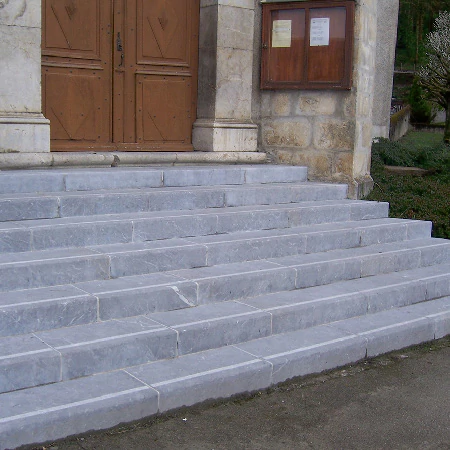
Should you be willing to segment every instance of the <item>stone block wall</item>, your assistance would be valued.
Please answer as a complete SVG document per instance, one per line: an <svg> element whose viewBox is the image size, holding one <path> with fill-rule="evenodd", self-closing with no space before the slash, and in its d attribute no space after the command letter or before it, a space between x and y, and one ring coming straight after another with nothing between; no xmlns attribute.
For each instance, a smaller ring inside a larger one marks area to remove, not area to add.
<svg viewBox="0 0 450 450"><path fill-rule="evenodd" d="M269 91L261 93L261 144L264 150L274 155L278 162L299 165L307 165L310 169L310 178L341 181L347 174L352 172L351 164L352 160L355 135L355 115L354 100L352 94L344 91Z"/></svg>

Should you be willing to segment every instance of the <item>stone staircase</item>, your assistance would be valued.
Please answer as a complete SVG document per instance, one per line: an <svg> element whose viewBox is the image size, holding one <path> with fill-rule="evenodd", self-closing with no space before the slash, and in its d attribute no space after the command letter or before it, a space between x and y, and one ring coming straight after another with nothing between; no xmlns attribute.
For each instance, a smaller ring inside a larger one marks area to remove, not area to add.
<svg viewBox="0 0 450 450"><path fill-rule="evenodd" d="M296 376L319 372L407 346L439 338L450 333L450 241L430 238L431 223L388 218L388 204L347 200L347 186L306 182L307 170L301 167L237 165L19 171L0 172L0 444L1 450L112 426L203 401L262 389Z"/></svg>

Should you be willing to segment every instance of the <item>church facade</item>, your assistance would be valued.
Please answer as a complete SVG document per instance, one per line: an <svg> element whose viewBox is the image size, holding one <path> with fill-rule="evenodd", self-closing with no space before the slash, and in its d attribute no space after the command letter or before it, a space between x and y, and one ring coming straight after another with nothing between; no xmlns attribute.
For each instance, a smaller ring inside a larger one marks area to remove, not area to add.
<svg viewBox="0 0 450 450"><path fill-rule="evenodd" d="M351 197L359 197L370 189L370 149L373 135L386 135L392 76L398 2L382 0L279 2L247 0L0 0L0 80L0 166L13 167L10 161L20 161L20 167L34 166L52 153L81 161L89 155L117 154L158 155L192 152L202 155L220 154L232 161L239 155L247 158L264 153L273 162L308 166L313 179L349 183Z"/></svg>

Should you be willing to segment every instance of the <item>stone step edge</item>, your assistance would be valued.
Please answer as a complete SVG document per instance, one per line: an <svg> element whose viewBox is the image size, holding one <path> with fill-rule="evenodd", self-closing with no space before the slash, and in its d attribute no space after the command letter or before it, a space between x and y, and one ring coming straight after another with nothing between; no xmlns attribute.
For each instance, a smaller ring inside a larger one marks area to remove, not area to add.
<svg viewBox="0 0 450 450"><path fill-rule="evenodd" d="M2 438L2 449L11 448L27 444L42 443L85 432L113 427L121 423L129 422L209 400L227 398L235 395L264 390L288 379L329 370L381 354L440 338L450 333L450 311L433 311L433 302L429 302L429 312L423 310L423 305L415 305L386 312L398 317L388 325L352 333L342 331L345 321L287 334L277 338L290 342L300 333L307 338L311 335L310 344L285 351L261 356L256 355L243 346L236 345L180 357L174 360L163 361L79 379L0 395L0 434ZM273 337L268 337L250 343L262 346Z"/></svg>
<svg viewBox="0 0 450 450"><path fill-rule="evenodd" d="M15 222L23 220L46 219L66 217L85 216L156 211L191 210L195 209L284 204L295 204L306 201L325 200L342 200L347 198L347 186L342 184L310 184L306 182L299 183L287 183L232 186L233 185L212 187L196 186L188 188L152 188L137 190L119 190L115 192L110 191L70 192L35 194L31 195L13 194L0 195L0 222Z"/></svg>
<svg viewBox="0 0 450 450"><path fill-rule="evenodd" d="M344 240L351 239L345 244L348 248L316 248L317 252L273 257L263 255L257 260L254 255L246 261L218 261L222 254L220 244L216 245L188 244L183 241L184 246L177 246L175 242L160 241L166 245L129 251L107 247L94 249L72 249L67 253L64 249L48 251L9 254L17 257L1 263L0 270L4 272L0 287L2 292L17 291L35 288L119 279L129 276L158 273L171 275L183 280L200 282L211 277L210 273L220 271L213 278L222 278L222 282L227 278L241 274L243 268L260 279L262 272L270 274L276 273L285 278L274 284L287 283L298 288L311 286L302 285L298 277L299 271L313 271L313 277L320 276L330 277L332 273L321 274L315 273L320 265L328 264L329 268L340 261L339 276L355 278L372 275L382 271L395 271L447 262L450 252L450 241L433 238L414 239L378 244L373 244L365 246L358 233L349 236L344 229ZM50 277L49 264L58 264L62 267L76 266L79 272L61 272L58 278ZM386 261L384 268L369 265L368 258L376 259L377 264L388 255L395 255L395 261ZM400 263L397 257L401 254L417 260L417 265L408 259ZM26 284L14 272L20 270L25 277ZM327 243L332 245L336 242L334 238L323 242L324 247ZM240 272L228 272L230 268ZM25 259L32 255L34 259Z"/></svg>
<svg viewBox="0 0 450 450"><path fill-rule="evenodd" d="M389 204L385 202L361 200L343 199L337 200L306 200L293 203L229 206L221 208L213 207L208 207L196 209L176 210L161 210L90 215L82 216L76 216L19 220L8 222L3 222L3 229L0 222L0 231L7 231L11 229L24 229L45 227L52 226L62 226L109 222L134 221L150 219L156 220L161 219L184 218L195 216L206 216L218 214L240 214L270 212L275 212L293 209L318 209L334 207L383 207L383 215L379 212L380 217L362 216L361 219L351 219L354 220L363 220L379 218L388 218L388 208ZM416 220L414 219L398 219L401 220Z"/></svg>
<svg viewBox="0 0 450 450"><path fill-rule="evenodd" d="M245 207L211 208L200 210L172 212L152 212L132 214L70 217L64 218L0 223L0 251L4 253L20 253L56 249L88 247L99 245L139 243L211 236L221 236L243 233L271 232L308 227L325 227L334 223L338 226L345 223L368 224L375 220L390 220L393 224L396 220L388 217L388 205L384 203L361 203L346 200L315 205L308 201L303 204L268 205L252 208ZM109 235L108 240L117 239L111 242L102 242L101 238L92 239L100 231L100 236ZM431 222L420 221L424 224L431 226ZM411 219L396 219L399 221Z"/></svg>
<svg viewBox="0 0 450 450"><path fill-rule="evenodd" d="M33 262L32 255L38 260L52 259L52 253L82 249L92 250L97 254L104 254L111 256L115 254L157 250L169 249L195 246L197 245L211 247L227 244L236 245L265 240L280 239L292 237L303 238L303 251L299 250L296 254L317 253L308 249L307 240L322 237L353 232L358 234L361 247L376 244L431 238L431 222L408 219L378 218L378 219L344 220L337 222L323 222L312 225L294 225L281 228L263 228L256 230L236 230L220 232L216 230L209 234L170 236L169 238L132 240L128 241L93 244L84 243L71 247L61 246L33 249L22 251L4 251L0 267L8 263L6 255L11 255L11 263L18 264L22 255L24 262ZM394 235L369 238L367 233L376 233L394 231ZM25 230L30 231L30 246L35 238L34 232L42 227L29 227ZM4 231L7 235L11 230L0 230L0 239ZM134 227L134 221L130 219L130 225ZM22 227L13 230L24 230ZM91 229L84 232L92 233ZM59 258L65 258L62 253ZM63 230L65 225L60 225ZM136 238L133 234L130 238ZM20 236L24 241L24 236ZM290 253L286 256L294 255Z"/></svg>
<svg viewBox="0 0 450 450"><path fill-rule="evenodd" d="M303 166L269 165L210 165L163 166L159 165L140 167L75 169L29 170L0 171L0 191L4 194L24 194L48 192L83 192L125 189L138 189L198 186L233 186L268 184L279 183L288 184L307 181L307 168Z"/></svg>
<svg viewBox="0 0 450 450"><path fill-rule="evenodd" d="M159 164L175 165L190 164L265 164L269 162L267 155L262 152L206 152L196 151L194 152L90 152L73 152L29 153L0 153L0 170L7 170L64 167L106 167L129 166L143 166Z"/></svg>
<svg viewBox="0 0 450 450"><path fill-rule="evenodd" d="M170 313L157 313L117 321L113 320L17 336L11 340L7 337L0 340L0 347L11 348L15 340L21 352L15 354L0 354L0 362L6 372L17 370L36 374L41 366L40 379L23 379L21 385L12 380L21 379L19 374L9 381L4 378L3 392L26 388L36 385L62 381L90 375L108 370L117 370L121 366L107 365L92 367L91 371L76 369L70 361L76 354L78 359L84 351L88 355L104 351L109 342L111 352L117 352L114 361L127 360L128 347L132 341L141 350L136 353L135 364L181 356L229 345L237 345L256 339L302 330L352 318L374 315L392 308L407 307L414 304L423 303L450 295L450 271L445 274L414 277L414 270L411 275L406 272L395 276L391 274L377 277L379 286L373 287L374 278L364 287L361 282L352 290L345 288L345 292L332 295L322 288L312 288L305 291L306 299L289 299L289 303L282 302L283 293L276 298L282 304L265 307L258 304L264 297L254 298L249 302L226 302L214 305L199 306L203 317L197 320L192 316L184 321L179 317L181 311L177 311L169 317ZM329 316L324 309L330 301L345 307L346 315L332 311ZM397 295L381 305L377 305L380 293L394 291ZM236 332L233 336L223 336L223 326ZM153 348L151 360L145 360L147 346ZM24 339L32 344L33 349L29 351L21 344ZM160 345L164 341L167 348L156 351L155 345ZM74 338L80 336L93 336L90 340ZM122 332L110 333L117 327L123 327ZM45 361L47 379L41 372ZM349 283L336 283L338 290ZM214 342L215 333L219 333L222 337ZM319 295L312 296L308 295L317 290ZM199 336L208 342L200 343ZM106 334L96 333L95 328ZM66 373L61 379L57 376ZM194 308L189 312L198 312ZM292 314L296 320L292 322ZM60 334L67 330L68 334ZM23 361L25 354L28 359ZM174 321L173 315L178 316Z"/></svg>
<svg viewBox="0 0 450 450"><path fill-rule="evenodd" d="M103 288L103 293L99 287L98 291L78 288L74 285L58 286L63 289L59 295L53 295L55 288L41 288L34 290L15 291L19 298L15 301L10 300L9 304L4 302L0 306L0 313L4 327L0 334L0 338L19 336L24 334L35 333L72 326L82 325L111 320L146 315L151 318L155 314L167 313L197 306L197 303L186 297L188 291L195 288L195 283L166 278L133 288L111 289ZM412 276L418 284L429 283L444 276L443 273L450 272L450 264L440 264L436 274L436 266L428 266L432 269L422 268L412 269L391 274L383 274L337 282L337 286L355 283L359 286L360 280L385 279L386 284L390 279L406 278L406 282ZM41 317L40 325L46 322L41 318L56 315L62 319L56 326L53 320L38 328L22 325L21 329L12 329L11 324L17 325L17 321L7 311L12 310L19 314L26 314L30 317L29 321L33 321L36 315ZM142 304L139 295L134 303L134 309L130 310L126 302L123 308L114 305L109 313L107 306L109 302L108 293L114 297L122 292L131 296L133 292L145 292L146 303ZM259 307L255 303L261 303L262 299L273 296L282 297L287 293L298 292L294 290L262 294L245 299L232 299L227 301L249 304L253 307ZM326 289L330 284L304 288L309 292ZM429 287L425 286L427 299L433 298L434 294L430 294ZM296 306L292 304L278 307L280 310ZM47 289L54 297L45 297L45 293ZM31 301L27 298L37 294ZM433 274L428 277L427 273L431 270ZM7 332L6 323L11 323ZM63 321L64 312L68 317ZM211 305L222 302L212 302ZM164 310L158 305L164 305Z"/></svg>
<svg viewBox="0 0 450 450"><path fill-rule="evenodd" d="M195 282L197 289L196 304L206 302L203 297L207 292L200 292L202 283L204 288L214 279L216 295L221 290L225 300L238 299L227 296L234 295L232 288L225 296L224 283L234 277L237 282L242 274L260 282L260 289L290 290L354 278L359 278L372 275L446 263L450 256L450 241L434 238L425 238L346 248L331 249L327 251L239 262L232 262L208 266L208 256L207 247L198 244L179 247L167 247L161 251L159 248L144 251L119 253L94 251L87 249L74 249L71 256L57 249L53 258L42 259L42 255L50 251L43 251L31 270L30 261L24 260L0 264L0 269L5 271L4 279L0 285L2 292L22 291L34 288L78 284L83 289L80 283L103 282L113 279L121 279L127 276L149 275L157 273L173 276L181 281ZM80 273L61 276L56 279L45 269L51 261L54 264L76 266ZM15 281L13 270L21 269L26 276L27 285ZM299 274L311 276L314 284L305 284L305 280L299 278ZM160 265L156 265L166 250L168 259L163 260ZM177 267L173 268L173 261L180 261L180 253L184 258ZM262 277L271 274L271 281ZM327 272L320 272L327 267ZM148 271L147 266L153 269Z"/></svg>
<svg viewBox="0 0 450 450"><path fill-rule="evenodd" d="M174 194L187 192L191 194L200 193L210 193L231 194L247 193L247 191L257 191L261 193L278 189L281 192L301 189L307 192L320 188L327 188L346 193L347 185L335 182L303 181L296 181L292 182L255 183L233 184L189 185L148 187L134 188L96 189L85 191L60 191L12 193L0 193L0 201L18 201L40 199L56 199L61 200L79 198L104 198L110 196L150 195L148 194L160 195L170 193ZM287 201L281 204L297 203L317 200L301 200L299 201ZM348 198L344 196L338 199L325 199L324 201L344 200ZM248 206L257 206L260 204L256 203ZM261 205L268 205L268 203L264 203Z"/></svg>

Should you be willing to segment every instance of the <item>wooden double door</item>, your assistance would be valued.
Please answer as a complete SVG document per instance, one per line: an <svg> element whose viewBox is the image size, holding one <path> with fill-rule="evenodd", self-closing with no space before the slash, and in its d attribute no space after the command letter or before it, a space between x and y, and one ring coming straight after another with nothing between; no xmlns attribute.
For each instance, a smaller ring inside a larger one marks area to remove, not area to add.
<svg viewBox="0 0 450 450"><path fill-rule="evenodd" d="M110 150L133 151L171 151L192 150L191 137L193 123L196 117L198 50L199 0L43 0L42 7L43 21L42 44L42 85L44 114L51 122L51 145L53 151L106 151Z"/></svg>

